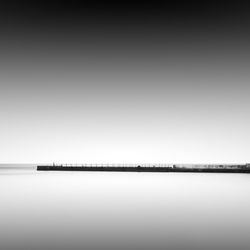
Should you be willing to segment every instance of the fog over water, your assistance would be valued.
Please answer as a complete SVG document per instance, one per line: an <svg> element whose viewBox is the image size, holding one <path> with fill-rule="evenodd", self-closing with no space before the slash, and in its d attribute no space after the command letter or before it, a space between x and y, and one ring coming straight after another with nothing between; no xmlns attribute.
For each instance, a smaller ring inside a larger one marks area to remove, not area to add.
<svg viewBox="0 0 250 250"><path fill-rule="evenodd" d="M1 225L0 244L0 250L21 250L32 249L36 250L73 249L111 249L118 250L122 249L175 250L197 249L216 250L220 249L245 250L250 248L249 232L250 228L249 200L250 184L250 174L217 174L151 173L101 173L79 172L36 172L34 166L30 168L23 166L19 169L4 169L2 164L0 171L0 195L1 199L0 214Z"/></svg>

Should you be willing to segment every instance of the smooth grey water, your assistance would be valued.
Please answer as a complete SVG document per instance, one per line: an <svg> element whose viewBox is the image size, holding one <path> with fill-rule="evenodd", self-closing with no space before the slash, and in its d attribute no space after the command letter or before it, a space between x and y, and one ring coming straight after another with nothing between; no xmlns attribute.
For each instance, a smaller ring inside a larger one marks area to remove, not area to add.
<svg viewBox="0 0 250 250"><path fill-rule="evenodd" d="M11 168L1 165L0 173L0 250L17 250L98 249L116 249L146 249L150 250L167 249L171 250L188 249L204 249L208 250L229 249L235 250L250 249L250 196L250 175L238 174L144 173L101 173L79 172L37 172L31 166L25 165Z"/></svg>

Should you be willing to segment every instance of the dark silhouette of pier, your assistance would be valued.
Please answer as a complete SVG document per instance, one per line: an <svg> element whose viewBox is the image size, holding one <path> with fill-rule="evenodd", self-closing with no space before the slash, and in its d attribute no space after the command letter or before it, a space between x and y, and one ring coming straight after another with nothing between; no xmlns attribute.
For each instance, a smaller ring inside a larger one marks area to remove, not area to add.
<svg viewBox="0 0 250 250"><path fill-rule="evenodd" d="M51 165L38 165L37 168L38 171L83 171L114 172L174 172L195 173L250 173L250 164L84 164L80 165L76 164L63 164L59 165L53 164Z"/></svg>

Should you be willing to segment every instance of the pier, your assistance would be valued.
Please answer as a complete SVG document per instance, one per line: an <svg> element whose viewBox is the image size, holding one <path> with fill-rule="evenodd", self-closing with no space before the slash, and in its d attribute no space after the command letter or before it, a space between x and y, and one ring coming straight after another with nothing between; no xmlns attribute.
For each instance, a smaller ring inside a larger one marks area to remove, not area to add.
<svg viewBox="0 0 250 250"><path fill-rule="evenodd" d="M80 171L103 172L162 172L172 172L195 173L250 173L250 164L60 164L56 165L55 163L51 165L38 165L37 168L38 171Z"/></svg>

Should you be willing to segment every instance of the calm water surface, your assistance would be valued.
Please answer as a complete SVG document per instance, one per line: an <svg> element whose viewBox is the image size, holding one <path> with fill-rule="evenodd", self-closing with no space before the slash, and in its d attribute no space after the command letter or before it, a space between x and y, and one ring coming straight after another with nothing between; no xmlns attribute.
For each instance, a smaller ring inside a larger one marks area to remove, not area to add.
<svg viewBox="0 0 250 250"><path fill-rule="evenodd" d="M0 173L0 250L17 250L96 249L144 249L154 250L163 249L194 249L218 250L223 249L243 250L250 249L250 176L246 174L150 173L102 173L80 172L37 172L31 166L25 165L11 166L1 165Z"/></svg>

